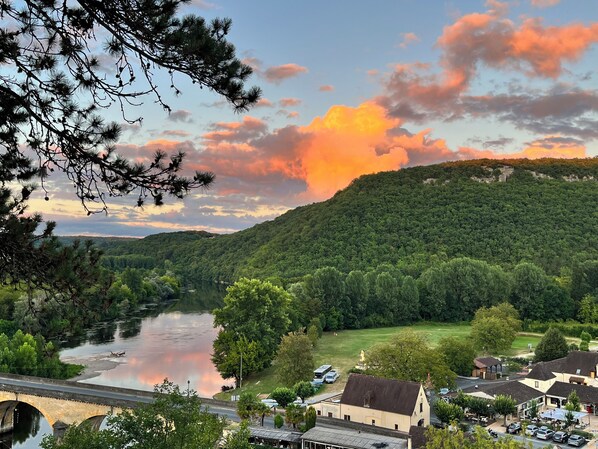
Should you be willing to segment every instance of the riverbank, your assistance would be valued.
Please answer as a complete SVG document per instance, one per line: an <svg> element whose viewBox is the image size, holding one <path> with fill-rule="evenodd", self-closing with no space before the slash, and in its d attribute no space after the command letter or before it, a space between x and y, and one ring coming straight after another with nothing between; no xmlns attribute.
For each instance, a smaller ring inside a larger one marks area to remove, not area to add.
<svg viewBox="0 0 598 449"><path fill-rule="evenodd" d="M111 370L122 364L126 363L126 359L122 357L114 357L109 353L104 354L95 354L87 356L65 356L60 358L62 362L70 364L82 365L84 368L80 374L70 379L72 381L82 381L94 378L100 376L103 372Z"/></svg>

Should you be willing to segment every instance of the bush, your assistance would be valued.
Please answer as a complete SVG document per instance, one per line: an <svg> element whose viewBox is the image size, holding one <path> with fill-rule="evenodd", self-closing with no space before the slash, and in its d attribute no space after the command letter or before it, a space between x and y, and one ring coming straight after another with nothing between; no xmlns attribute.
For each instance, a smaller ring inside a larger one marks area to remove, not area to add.
<svg viewBox="0 0 598 449"><path fill-rule="evenodd" d="M583 431L581 430L576 429L571 431L571 434L576 434L581 436L587 439L588 440L590 440L594 438L594 436L592 433Z"/></svg>
<svg viewBox="0 0 598 449"><path fill-rule="evenodd" d="M274 424L276 428L280 428L283 426L284 422L282 415L278 414L274 417Z"/></svg>
<svg viewBox="0 0 598 449"><path fill-rule="evenodd" d="M563 335L576 338L580 336L583 331L591 335L598 335L598 324L587 323L583 324L573 320L569 320L565 322L550 322L528 321L524 322L524 331L539 333L544 333L551 327L558 329Z"/></svg>

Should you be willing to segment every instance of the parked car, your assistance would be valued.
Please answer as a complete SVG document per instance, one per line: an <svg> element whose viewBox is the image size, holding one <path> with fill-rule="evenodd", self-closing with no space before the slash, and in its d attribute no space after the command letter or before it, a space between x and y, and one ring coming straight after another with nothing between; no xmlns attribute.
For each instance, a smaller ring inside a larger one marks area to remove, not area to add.
<svg viewBox="0 0 598 449"><path fill-rule="evenodd" d="M544 440L551 440L554 434L554 431L548 428L544 429L540 428L537 432L535 436L539 439Z"/></svg>
<svg viewBox="0 0 598 449"><path fill-rule="evenodd" d="M535 436L538 430L539 430L538 426L531 424L529 425L528 425L525 431L525 434L529 436Z"/></svg>
<svg viewBox="0 0 598 449"><path fill-rule="evenodd" d="M491 429L487 429L489 436L491 436L493 438L498 438L498 434L495 430Z"/></svg>
<svg viewBox="0 0 598 449"><path fill-rule="evenodd" d="M569 437L568 442L567 444L570 446L574 446L579 447L585 444L586 442L585 438L579 435L574 434Z"/></svg>
<svg viewBox="0 0 598 449"><path fill-rule="evenodd" d="M324 382L330 384L335 382L339 377L340 376L338 372L333 370L334 371L330 371L324 378Z"/></svg>
<svg viewBox="0 0 598 449"><path fill-rule="evenodd" d="M513 422L507 426L507 433L512 434L518 434L521 430L522 428L520 423L518 422Z"/></svg>
<svg viewBox="0 0 598 449"><path fill-rule="evenodd" d="M557 431L553 436L553 441L557 442L561 442L566 443L569 438L569 433L568 433L564 431Z"/></svg>
<svg viewBox="0 0 598 449"><path fill-rule="evenodd" d="M322 388L324 380L319 378L315 378L310 382L313 388L314 387L316 389Z"/></svg>
<svg viewBox="0 0 598 449"><path fill-rule="evenodd" d="M272 399L262 399L261 402L268 406L270 408L275 408L279 406L279 405L276 400Z"/></svg>

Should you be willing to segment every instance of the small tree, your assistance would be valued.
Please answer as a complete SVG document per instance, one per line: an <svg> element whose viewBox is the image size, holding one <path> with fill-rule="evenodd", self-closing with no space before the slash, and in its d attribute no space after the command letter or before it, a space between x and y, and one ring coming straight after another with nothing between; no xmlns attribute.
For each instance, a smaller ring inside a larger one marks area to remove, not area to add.
<svg viewBox="0 0 598 449"><path fill-rule="evenodd" d="M290 404L285 410L286 417L285 418L286 423L290 425L295 429L297 428L297 425L304 421L305 416L304 412L302 408L296 404Z"/></svg>
<svg viewBox="0 0 598 449"><path fill-rule="evenodd" d="M286 408L288 404L292 403L296 399L297 395L293 389L284 387L279 387L274 389L270 395L270 398L275 400L281 407Z"/></svg>
<svg viewBox="0 0 598 449"><path fill-rule="evenodd" d="M463 409L459 406L452 403L448 403L443 400L438 400L434 405L434 411L436 415L441 422L447 424L457 421L457 422L462 420L464 415Z"/></svg>
<svg viewBox="0 0 598 449"><path fill-rule="evenodd" d="M573 412L571 410L567 410L567 411L565 414L565 424L566 428L570 428L570 427L573 423L575 419Z"/></svg>
<svg viewBox="0 0 598 449"><path fill-rule="evenodd" d="M567 398L567 402L565 407L566 409L571 411L576 412L581 410L581 405L579 397L576 391L574 389L569 395Z"/></svg>
<svg viewBox="0 0 598 449"><path fill-rule="evenodd" d="M308 380L312 378L313 374L314 363L312 351L312 343L308 336L301 332L294 332L283 337L278 349L275 360L276 370L277 377L281 383L287 386L292 386L298 382Z"/></svg>
<svg viewBox="0 0 598 449"><path fill-rule="evenodd" d="M567 356L569 350L567 342L561 332L555 328L549 328L541 340L536 347L534 361L548 361Z"/></svg>
<svg viewBox="0 0 598 449"><path fill-rule="evenodd" d="M307 410L305 414L305 429L306 431L314 427L315 427L316 423L317 415L315 408L310 406Z"/></svg>
<svg viewBox="0 0 598 449"><path fill-rule="evenodd" d="M501 395L497 395L494 401L494 409L499 415L503 415L504 419L504 424L506 427L506 422L507 416L516 412L516 402L511 396Z"/></svg>
<svg viewBox="0 0 598 449"><path fill-rule="evenodd" d="M237 404L237 413L241 419L246 420L256 420L262 413L264 404L253 394L249 392L245 392L241 394L241 395Z"/></svg>
<svg viewBox="0 0 598 449"><path fill-rule="evenodd" d="M301 381L294 385L293 389L298 397L301 398L302 402L305 402L305 399L313 395L314 393L314 388L309 381Z"/></svg>
<svg viewBox="0 0 598 449"><path fill-rule="evenodd" d="M276 428L280 428L283 426L284 422L284 418L279 414L277 414L274 419L274 425Z"/></svg>
<svg viewBox="0 0 598 449"><path fill-rule="evenodd" d="M318 330L316 326L314 325L310 325L307 330L307 335L312 344L313 347L316 347L318 339L320 338Z"/></svg>
<svg viewBox="0 0 598 449"><path fill-rule="evenodd" d="M539 409L537 400L534 399L530 401L528 410L528 414L531 419L533 419L537 418Z"/></svg>

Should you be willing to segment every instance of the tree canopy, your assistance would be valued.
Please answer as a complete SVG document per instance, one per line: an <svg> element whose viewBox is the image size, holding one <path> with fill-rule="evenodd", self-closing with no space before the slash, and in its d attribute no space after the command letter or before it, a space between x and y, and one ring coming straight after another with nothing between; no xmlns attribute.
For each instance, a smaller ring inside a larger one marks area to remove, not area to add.
<svg viewBox="0 0 598 449"><path fill-rule="evenodd" d="M73 272L72 279L86 279L83 262L95 262L94 253L69 254L50 238L54 225L50 222L40 233L41 215L27 213L27 202L36 186L44 191L46 200L50 199L48 178L55 172L63 173L71 184L74 192L88 213L106 211L108 198L136 192L135 202L141 206L148 197L156 204L161 204L166 194L180 199L191 189L210 185L214 178L211 172L198 172L189 177L181 175L183 152L169 156L159 150L145 163L131 162L116 153L115 145L122 129L116 122L107 122L101 113L110 109L120 109L123 123L141 123L137 107L147 100L157 101L169 112L157 74L162 71L170 77L170 87L175 95L180 94L179 84L184 78L227 99L236 110L244 110L256 102L261 94L258 88L245 89L244 84L253 70L236 57L234 46L226 39L232 25L230 19L216 19L209 23L195 15L179 16L178 7L186 0L117 0L109 2L90 0L67 2L30 0L23 2L3 2L0 15L3 25L0 35L0 114L2 118L0 125L0 281L17 283L23 280L34 283L36 287L52 287L56 267L63 268L58 273Z"/></svg>
<svg viewBox="0 0 598 449"><path fill-rule="evenodd" d="M559 330L555 328L549 328L544 335L536 347L534 359L536 361L549 361L567 356L569 350L569 346L565 338Z"/></svg>

